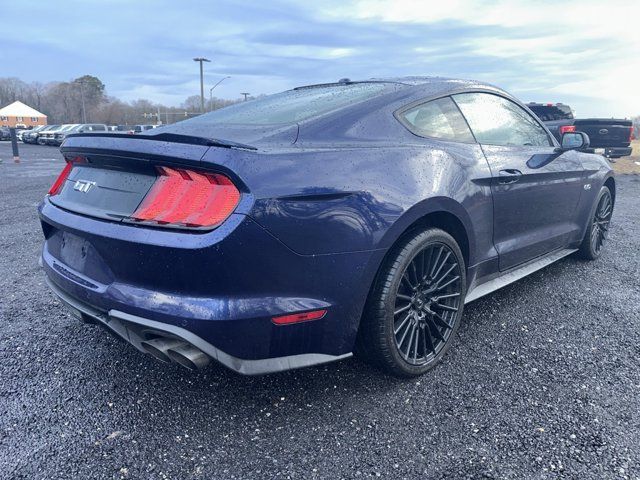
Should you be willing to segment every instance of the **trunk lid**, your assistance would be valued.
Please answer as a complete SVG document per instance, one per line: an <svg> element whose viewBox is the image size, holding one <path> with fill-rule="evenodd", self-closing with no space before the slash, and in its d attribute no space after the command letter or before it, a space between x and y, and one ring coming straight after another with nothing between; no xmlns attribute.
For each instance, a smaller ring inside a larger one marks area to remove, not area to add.
<svg viewBox="0 0 640 480"><path fill-rule="evenodd" d="M49 195L49 201L57 207L79 214L114 221L122 221L130 218L139 206L158 178L158 167L165 167L195 170L201 169L201 159L210 148L215 148L225 152L235 149L249 150L254 147L231 142L178 135L170 135L150 137L139 135L113 134L80 134L67 137L61 150L67 161L73 162L73 167L55 195Z"/></svg>
<svg viewBox="0 0 640 480"><path fill-rule="evenodd" d="M578 119L573 122L577 131L581 131L587 134L590 139L591 147L595 148L612 147L626 147L630 144L629 140L630 130L632 123L630 120L618 119Z"/></svg>

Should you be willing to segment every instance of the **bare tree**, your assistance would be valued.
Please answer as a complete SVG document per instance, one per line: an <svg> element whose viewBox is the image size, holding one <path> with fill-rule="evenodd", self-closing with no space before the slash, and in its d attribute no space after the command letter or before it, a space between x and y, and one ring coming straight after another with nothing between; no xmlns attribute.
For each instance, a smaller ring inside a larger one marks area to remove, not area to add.
<svg viewBox="0 0 640 480"><path fill-rule="evenodd" d="M27 83L17 78L0 78L0 107L4 106L18 100L46 114L50 124L81 123L84 116L92 122L116 125L130 125L161 122L170 123L183 120L200 113L200 95L189 96L179 107L170 107L143 99L127 102L106 95L106 87L98 77L85 75L76 79L64 82L52 82L45 84L39 82ZM208 102L208 110L215 110L241 101L241 99L230 100L218 98L214 98Z"/></svg>

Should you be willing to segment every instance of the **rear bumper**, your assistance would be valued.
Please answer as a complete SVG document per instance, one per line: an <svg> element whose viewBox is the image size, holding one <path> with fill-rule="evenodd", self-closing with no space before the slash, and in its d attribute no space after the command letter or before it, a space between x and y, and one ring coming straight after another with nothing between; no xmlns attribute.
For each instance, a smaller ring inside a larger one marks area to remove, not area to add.
<svg viewBox="0 0 640 480"><path fill-rule="evenodd" d="M160 332L177 337L196 347L218 362L237 373L245 375L257 375L277 372L337 361L350 357L351 353L336 356L323 354L303 354L257 360L247 360L235 357L224 352L186 329L115 310L101 311L72 297L47 278L47 283L51 289L66 306L79 317L86 316L94 322L98 322L109 329L143 353L147 353L140 343L146 339L145 332Z"/></svg>
<svg viewBox="0 0 640 480"><path fill-rule="evenodd" d="M632 147L608 147L604 149L604 155L607 157L611 157L616 158L626 156L630 156L632 153Z"/></svg>
<svg viewBox="0 0 640 480"><path fill-rule="evenodd" d="M145 228L90 218L64 211L45 200L39 209L46 240L42 252L42 264L52 289L66 303L112 329L138 348L135 332L145 325L188 341L227 367L244 374L264 373L338 360L351 354L364 302L383 251L307 256L293 252L247 216L235 213L220 228L205 234L188 234ZM274 315L326 308L328 314L322 319L293 325L279 326L270 321Z"/></svg>

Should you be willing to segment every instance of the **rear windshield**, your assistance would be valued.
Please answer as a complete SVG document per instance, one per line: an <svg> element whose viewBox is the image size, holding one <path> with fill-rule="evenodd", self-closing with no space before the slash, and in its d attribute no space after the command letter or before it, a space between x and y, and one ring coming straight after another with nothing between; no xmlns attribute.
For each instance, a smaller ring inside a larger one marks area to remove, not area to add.
<svg viewBox="0 0 640 480"><path fill-rule="evenodd" d="M566 120L574 118L571 108L567 105L536 105L528 104L529 109L533 111L537 115L539 119L543 121Z"/></svg>
<svg viewBox="0 0 640 480"><path fill-rule="evenodd" d="M206 125L236 124L251 125L287 124L305 120L367 99L377 95L387 88L389 84L381 83L358 83L347 85L335 85L320 87L311 87L291 90L261 98L240 103L180 122L181 126L188 124L201 126Z"/></svg>

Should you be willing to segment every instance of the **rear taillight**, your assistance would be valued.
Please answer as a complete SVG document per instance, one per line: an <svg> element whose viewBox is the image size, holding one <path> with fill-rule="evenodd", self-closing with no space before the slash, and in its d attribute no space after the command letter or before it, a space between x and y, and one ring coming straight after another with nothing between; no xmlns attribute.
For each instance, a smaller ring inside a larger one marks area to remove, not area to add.
<svg viewBox="0 0 640 480"><path fill-rule="evenodd" d="M634 127L630 127L629 136L628 141L631 142L635 139L634 131Z"/></svg>
<svg viewBox="0 0 640 480"><path fill-rule="evenodd" d="M48 194L52 196L59 194L72 169L75 164L83 163L87 163L87 159L84 157L78 156L76 157L70 157L66 158L66 164L56 180L51 187Z"/></svg>
<svg viewBox="0 0 640 480"><path fill-rule="evenodd" d="M137 209L131 216L132 221L155 224L161 226L176 226L194 228L212 228L222 223L234 210L240 200L240 193L230 179L224 175L183 169L164 167L156 167L159 174L155 182Z"/></svg>
<svg viewBox="0 0 640 480"><path fill-rule="evenodd" d="M66 165L60 174L51 187L48 193L49 195L53 196L58 194L62 188L74 165L69 161L67 161Z"/></svg>
<svg viewBox="0 0 640 480"><path fill-rule="evenodd" d="M559 127L559 131L561 135L565 133L571 132L575 132L576 131L576 127L572 125L564 125L566 126L561 126Z"/></svg>

